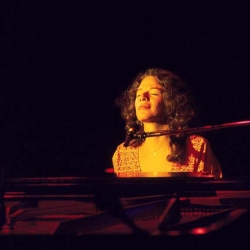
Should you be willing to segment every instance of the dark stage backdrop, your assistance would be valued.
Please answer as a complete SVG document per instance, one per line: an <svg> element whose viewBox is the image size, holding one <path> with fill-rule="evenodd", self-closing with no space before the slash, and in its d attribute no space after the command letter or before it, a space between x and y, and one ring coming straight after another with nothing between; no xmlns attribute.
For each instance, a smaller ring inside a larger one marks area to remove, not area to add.
<svg viewBox="0 0 250 250"><path fill-rule="evenodd" d="M0 1L1 27L1 69L0 114L1 123L0 140L0 166L5 170L5 177L33 177L101 175L106 167L111 167L111 157L117 145L125 139L124 126L119 111L114 105L114 100L140 70L152 67L161 67L172 70L186 78L192 88L199 105L201 126L219 124L250 119L249 62L250 49L249 44L250 18L247 5L236 2L221 3L217 1L153 1L149 3L132 1L93 1L89 3L85 1L20 1ZM225 177L248 175L250 166L249 151L250 127L225 129L204 134L209 140L223 168Z"/></svg>

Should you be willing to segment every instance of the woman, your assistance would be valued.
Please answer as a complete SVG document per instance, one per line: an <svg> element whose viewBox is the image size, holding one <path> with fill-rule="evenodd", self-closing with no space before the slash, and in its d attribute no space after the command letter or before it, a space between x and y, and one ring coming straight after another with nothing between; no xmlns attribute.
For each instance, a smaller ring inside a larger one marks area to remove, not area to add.
<svg viewBox="0 0 250 250"><path fill-rule="evenodd" d="M141 134L154 131L180 130L189 128L194 120L195 114L194 103L190 91L184 81L178 76L167 70L156 68L152 68L138 74L134 81L120 97L116 99L116 103L121 110L121 115L126 124L125 131L133 131L134 134ZM174 134L155 136L145 138L141 137L136 138L135 136L128 142L119 144L113 155L112 159L114 171L117 176L124 177L141 176L141 173L154 173L157 177L157 173L182 172L190 172L203 175L212 175L216 178L222 178L222 173L220 165L211 148L208 141L204 137L196 135L189 135L184 134Z"/></svg>

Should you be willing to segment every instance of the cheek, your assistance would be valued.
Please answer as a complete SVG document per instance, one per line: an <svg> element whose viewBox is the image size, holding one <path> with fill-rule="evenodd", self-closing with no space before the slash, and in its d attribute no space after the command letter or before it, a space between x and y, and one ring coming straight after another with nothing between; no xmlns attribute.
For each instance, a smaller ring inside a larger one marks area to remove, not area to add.
<svg viewBox="0 0 250 250"><path fill-rule="evenodd" d="M136 110L139 104L139 101L136 99L134 103Z"/></svg>
<svg viewBox="0 0 250 250"><path fill-rule="evenodd" d="M157 109L161 112L165 111L166 108L164 102L162 101L160 101L157 106Z"/></svg>

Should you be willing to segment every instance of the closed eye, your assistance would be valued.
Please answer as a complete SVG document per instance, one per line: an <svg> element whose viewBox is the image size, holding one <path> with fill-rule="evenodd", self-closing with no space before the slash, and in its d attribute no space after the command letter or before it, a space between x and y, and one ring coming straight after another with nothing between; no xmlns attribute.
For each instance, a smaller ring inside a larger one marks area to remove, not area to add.
<svg viewBox="0 0 250 250"><path fill-rule="evenodd" d="M150 95L156 95L157 96L161 94L159 91L153 91L151 92L150 90Z"/></svg>

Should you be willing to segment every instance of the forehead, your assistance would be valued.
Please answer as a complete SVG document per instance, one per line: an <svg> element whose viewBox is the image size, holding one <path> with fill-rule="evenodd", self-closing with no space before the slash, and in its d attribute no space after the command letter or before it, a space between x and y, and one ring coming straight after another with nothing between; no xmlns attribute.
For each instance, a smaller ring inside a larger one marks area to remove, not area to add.
<svg viewBox="0 0 250 250"><path fill-rule="evenodd" d="M162 86L158 83L157 79L153 76L148 76L144 78L141 82L138 88L139 91L139 89L152 88L162 88Z"/></svg>

